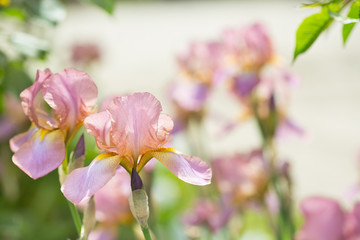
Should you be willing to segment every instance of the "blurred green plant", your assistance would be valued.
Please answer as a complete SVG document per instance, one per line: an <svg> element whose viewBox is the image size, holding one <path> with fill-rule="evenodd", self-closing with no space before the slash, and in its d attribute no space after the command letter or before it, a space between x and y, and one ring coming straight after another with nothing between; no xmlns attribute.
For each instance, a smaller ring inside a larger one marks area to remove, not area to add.
<svg viewBox="0 0 360 240"><path fill-rule="evenodd" d="M334 20L342 24L343 24L342 32L343 40L343 44L345 45L347 41L349 36L353 29L356 23L359 22L360 14L360 0L328 0L326 1L317 1L313 3L309 4L303 4L303 7L320 7L321 11L306 18L303 21L298 28L296 34L296 42L294 54L293 61L295 61L299 55L305 53L312 45L321 34L323 32L332 24ZM346 17L340 14L347 9L348 13Z"/></svg>

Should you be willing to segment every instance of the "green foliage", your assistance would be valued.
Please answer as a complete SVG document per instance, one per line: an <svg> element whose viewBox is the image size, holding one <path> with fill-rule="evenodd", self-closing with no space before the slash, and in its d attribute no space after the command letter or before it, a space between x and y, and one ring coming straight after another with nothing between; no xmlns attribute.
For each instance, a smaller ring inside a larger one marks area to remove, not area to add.
<svg viewBox="0 0 360 240"><path fill-rule="evenodd" d="M115 8L115 0L90 0L90 2L96 5L106 11L107 13L112 14Z"/></svg>
<svg viewBox="0 0 360 240"><path fill-rule="evenodd" d="M303 7L321 7L322 9L320 13L317 13L303 20L296 33L296 43L293 60L294 61L296 60L297 56L307 51L325 29L328 28L333 21L334 20L343 24L342 36L344 45L345 45L347 40L355 25L360 19L360 0L331 0L329 1L319 1L309 4L304 4ZM349 11L347 17L340 16L341 11L347 7L351 2L352 4Z"/></svg>
<svg viewBox="0 0 360 240"><path fill-rule="evenodd" d="M331 24L332 20L329 14L328 7L323 7L322 11L308 17L303 20L296 33L296 45L294 53L293 61L301 54L307 51L323 31Z"/></svg>
<svg viewBox="0 0 360 240"><path fill-rule="evenodd" d="M354 2L350 8L349 12L347 16L348 18L353 19L357 19L357 21L360 17L360 1L358 0ZM343 27L342 31L343 41L344 45L345 45L348 38L354 27L356 23L347 23L349 24L344 24Z"/></svg>

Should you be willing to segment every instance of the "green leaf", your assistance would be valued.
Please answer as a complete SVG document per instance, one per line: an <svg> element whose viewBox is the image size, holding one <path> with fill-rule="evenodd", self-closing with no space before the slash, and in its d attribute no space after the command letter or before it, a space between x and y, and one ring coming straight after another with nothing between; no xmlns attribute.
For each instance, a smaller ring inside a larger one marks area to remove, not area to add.
<svg viewBox="0 0 360 240"><path fill-rule="evenodd" d="M332 23L332 19L329 15L328 7L324 7L321 12L310 16L304 19L297 30L296 35L296 45L294 53L293 62L297 57L297 56L307 51L315 41L322 32Z"/></svg>
<svg viewBox="0 0 360 240"><path fill-rule="evenodd" d="M347 17L351 19L355 19L359 20L360 16L360 1L358 0L359 1L355 1L350 8L349 12L347 16ZM343 27L342 32L343 40L343 44L345 45L348 38L354 27L356 23L351 23L347 24L344 24Z"/></svg>
<svg viewBox="0 0 360 240"><path fill-rule="evenodd" d="M112 14L114 10L115 6L115 0L90 0L90 2L91 2L104 10L110 14Z"/></svg>
<svg viewBox="0 0 360 240"><path fill-rule="evenodd" d="M7 16L16 18L22 21L25 21L26 17L26 14L24 10L20 8L14 7L9 7L4 9L3 8L2 13L3 13Z"/></svg>

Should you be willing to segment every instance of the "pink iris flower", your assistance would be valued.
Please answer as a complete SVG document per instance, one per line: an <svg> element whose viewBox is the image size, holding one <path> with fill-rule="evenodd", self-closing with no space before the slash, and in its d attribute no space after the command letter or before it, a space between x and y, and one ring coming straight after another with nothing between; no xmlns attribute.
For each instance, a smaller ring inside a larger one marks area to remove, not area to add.
<svg viewBox="0 0 360 240"><path fill-rule="evenodd" d="M219 189L224 196L231 198L233 202L241 204L247 202L247 201L262 198L267 188L270 178L269 167L265 161L261 150L254 150L249 153L243 154L239 154L229 157L218 158L213 161L215 179Z"/></svg>
<svg viewBox="0 0 360 240"><path fill-rule="evenodd" d="M162 112L162 108L160 103L154 96L149 93L136 93L131 95L115 98L108 106L105 111L91 115L85 119L84 125L88 132L95 137L98 147L106 152L96 157L88 167L81 168L77 169L70 173L63 184L61 189L65 196L72 202L76 204L91 196L107 183L114 175L119 164L123 166L130 174L133 168L138 172L143 168L148 161L154 158L163 164L180 179L186 182L196 185L205 185L210 184L212 173L210 166L197 157L183 155L174 149L163 147L169 140L169 135L173 127L173 122L171 118Z"/></svg>
<svg viewBox="0 0 360 240"><path fill-rule="evenodd" d="M226 30L223 34L222 42L227 53L227 63L236 68L240 67L242 71L255 71L261 68L265 64L272 59L274 53L272 43L266 29L263 25L259 24L254 24L249 26L241 28L236 29L232 29Z"/></svg>
<svg viewBox="0 0 360 240"><path fill-rule="evenodd" d="M97 100L97 88L90 76L83 72L70 68L54 74L49 70L42 71L38 70L35 83L20 94L23 110L32 123L31 127L27 132L17 135L10 140L10 147L14 154L12 158L13 162L22 170L32 178L36 179L49 173L61 165L65 158L66 154L66 145L71 139L83 122L84 118L91 112Z"/></svg>
<svg viewBox="0 0 360 240"><path fill-rule="evenodd" d="M224 227L229 221L232 215L233 211L228 205L222 201L220 202L216 202L210 201L206 199L200 199L195 205L194 209L191 209L191 211L185 215L184 221L187 225L191 226L198 225L198 226L203 225L207 226L213 233Z"/></svg>
<svg viewBox="0 0 360 240"><path fill-rule="evenodd" d="M220 67L220 62L223 52L222 44L218 42L212 42L202 43L200 42L191 44L187 51L180 54L177 58L180 69L182 76L179 77L190 81L211 85L218 82L222 76Z"/></svg>
<svg viewBox="0 0 360 240"><path fill-rule="evenodd" d="M304 200L301 204L301 208L305 218L305 222L296 237L296 240L314 240L312 239L321 240L360 240L360 203L355 204L353 210L349 212L345 212L337 201L323 197L312 197Z"/></svg>

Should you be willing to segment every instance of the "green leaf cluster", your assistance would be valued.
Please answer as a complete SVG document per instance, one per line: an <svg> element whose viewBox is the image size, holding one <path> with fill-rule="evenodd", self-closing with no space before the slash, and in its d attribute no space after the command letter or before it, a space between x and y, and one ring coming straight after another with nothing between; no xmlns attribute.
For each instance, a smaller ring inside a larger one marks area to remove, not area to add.
<svg viewBox="0 0 360 240"><path fill-rule="evenodd" d="M325 30L332 24L334 20L343 24L343 29L342 33L343 37L343 43L345 44L349 36L355 25L359 21L360 15L360 0L344 0L340 1L339 0L335 1L321 1L310 4L302 5L308 7L321 7L321 11L306 18L303 21L298 28L296 34L296 42L294 54L293 61L301 54L305 53L312 45L321 34ZM346 17L342 17L340 14L346 7L349 3L353 3L352 4Z"/></svg>

